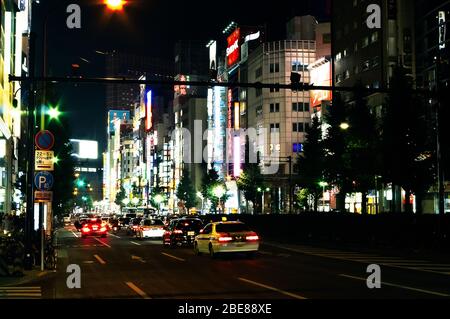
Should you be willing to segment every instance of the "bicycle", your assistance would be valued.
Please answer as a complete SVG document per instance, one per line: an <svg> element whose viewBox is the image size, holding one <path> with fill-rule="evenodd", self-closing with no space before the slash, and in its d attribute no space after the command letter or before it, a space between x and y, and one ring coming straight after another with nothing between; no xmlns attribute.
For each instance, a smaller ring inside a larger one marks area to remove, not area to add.
<svg viewBox="0 0 450 319"><path fill-rule="evenodd" d="M44 258L44 265L45 269L52 270L56 270L57 266L57 251L53 243L54 234L50 235L52 236L47 236L45 243Z"/></svg>

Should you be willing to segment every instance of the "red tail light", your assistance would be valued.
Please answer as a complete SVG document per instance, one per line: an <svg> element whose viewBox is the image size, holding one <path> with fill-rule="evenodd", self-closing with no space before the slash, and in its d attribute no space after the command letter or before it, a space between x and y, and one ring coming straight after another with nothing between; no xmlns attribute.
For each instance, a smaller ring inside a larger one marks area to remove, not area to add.
<svg viewBox="0 0 450 319"><path fill-rule="evenodd" d="M103 227L99 230L102 232L106 232L107 230L107 228L105 227Z"/></svg>
<svg viewBox="0 0 450 319"><path fill-rule="evenodd" d="M257 235L253 235L249 236L246 236L246 240L249 241L257 241L259 240L259 236Z"/></svg>
<svg viewBox="0 0 450 319"><path fill-rule="evenodd" d="M86 233L91 231L90 230L90 229L86 227L84 228L82 228L82 232Z"/></svg>
<svg viewBox="0 0 450 319"><path fill-rule="evenodd" d="M229 242L233 240L233 238L231 237L219 237L219 242Z"/></svg>
<svg viewBox="0 0 450 319"><path fill-rule="evenodd" d="M181 234L184 232L181 230L174 230L173 233L176 234Z"/></svg>

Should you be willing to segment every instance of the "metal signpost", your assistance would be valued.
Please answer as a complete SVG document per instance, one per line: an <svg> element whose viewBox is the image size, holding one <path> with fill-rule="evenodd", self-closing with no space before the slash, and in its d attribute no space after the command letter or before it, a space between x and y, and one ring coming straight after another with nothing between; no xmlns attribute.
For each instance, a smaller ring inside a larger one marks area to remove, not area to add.
<svg viewBox="0 0 450 319"><path fill-rule="evenodd" d="M53 186L54 182L53 176L50 172L54 171L54 152L50 150L53 148L55 142L54 135L48 131L39 131L35 137L35 142L37 150L35 152L35 175L34 182L36 190L34 194L35 203L39 203L39 228L41 239L41 271L44 271L44 248L45 244L44 209L45 204L52 202L53 198L53 193L51 190Z"/></svg>

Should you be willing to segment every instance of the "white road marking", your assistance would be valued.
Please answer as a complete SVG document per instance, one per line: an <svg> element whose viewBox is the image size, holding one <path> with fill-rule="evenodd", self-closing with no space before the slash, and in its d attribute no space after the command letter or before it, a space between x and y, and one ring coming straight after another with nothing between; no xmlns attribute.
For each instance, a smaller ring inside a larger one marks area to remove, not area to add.
<svg viewBox="0 0 450 319"><path fill-rule="evenodd" d="M418 288L410 287L392 283L382 282L381 285L389 286L402 289L414 291L422 293L429 294L442 297L450 297L450 295L438 292L420 289ZM339 276L343 277L356 280L367 281L367 278L358 277L342 274Z"/></svg>
<svg viewBox="0 0 450 319"><path fill-rule="evenodd" d="M177 259L175 260L181 261L185 261L185 259L174 256L166 253L162 253L162 255L164 255L170 258Z"/></svg>
<svg viewBox="0 0 450 319"><path fill-rule="evenodd" d="M94 259L95 257L99 262L100 264L105 265L106 263L100 256L96 255L94 255Z"/></svg>
<svg viewBox="0 0 450 319"><path fill-rule="evenodd" d="M103 242L102 241L95 237L94 239L103 245L109 248L111 248L111 246Z"/></svg>
<svg viewBox="0 0 450 319"><path fill-rule="evenodd" d="M79 237L75 232L71 231L71 232L77 239Z"/></svg>
<svg viewBox="0 0 450 319"><path fill-rule="evenodd" d="M299 295L288 292L280 289L263 284L250 280L243 278L238 278L238 280L257 286L280 293L293 298L303 300L308 299L304 297Z"/></svg>
<svg viewBox="0 0 450 319"><path fill-rule="evenodd" d="M111 236L115 238L121 239L119 238L122 238L118 236L113 234L108 234Z"/></svg>
<svg viewBox="0 0 450 319"><path fill-rule="evenodd" d="M126 285L139 295L144 299L151 299L147 294L133 283L131 282L126 282Z"/></svg>
<svg viewBox="0 0 450 319"><path fill-rule="evenodd" d="M133 241L131 241L129 242L135 245L140 246L141 246L141 244Z"/></svg>

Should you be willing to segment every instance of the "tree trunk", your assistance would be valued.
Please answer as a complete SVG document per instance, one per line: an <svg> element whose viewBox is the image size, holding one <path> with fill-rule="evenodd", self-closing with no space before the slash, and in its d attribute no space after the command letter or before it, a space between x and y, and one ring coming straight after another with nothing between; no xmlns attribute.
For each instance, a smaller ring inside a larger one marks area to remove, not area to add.
<svg viewBox="0 0 450 319"><path fill-rule="evenodd" d="M410 199L412 192L409 190L405 190L405 212L408 213L412 213L412 208L413 208L411 204Z"/></svg>
<svg viewBox="0 0 450 319"><path fill-rule="evenodd" d="M362 209L362 213L363 215L367 215L368 211L367 213L367 193L365 190L362 194L362 204L361 202Z"/></svg>

